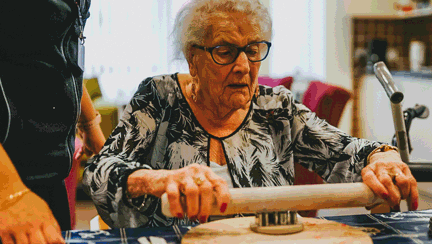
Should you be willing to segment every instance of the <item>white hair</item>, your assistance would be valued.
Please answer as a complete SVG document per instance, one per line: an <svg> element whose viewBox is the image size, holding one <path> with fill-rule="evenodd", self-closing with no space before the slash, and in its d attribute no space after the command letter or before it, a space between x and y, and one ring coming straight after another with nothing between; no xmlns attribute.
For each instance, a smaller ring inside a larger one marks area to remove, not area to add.
<svg viewBox="0 0 432 244"><path fill-rule="evenodd" d="M211 30L211 23L210 19L213 17L221 17L231 13L241 13L245 15L251 23L256 24L260 32L258 34L269 41L272 34L272 21L269 13L266 7L258 0L191 0L181 8L176 17L172 34L175 53L175 59L181 59L184 57L188 59L190 48L194 45L202 45Z"/></svg>

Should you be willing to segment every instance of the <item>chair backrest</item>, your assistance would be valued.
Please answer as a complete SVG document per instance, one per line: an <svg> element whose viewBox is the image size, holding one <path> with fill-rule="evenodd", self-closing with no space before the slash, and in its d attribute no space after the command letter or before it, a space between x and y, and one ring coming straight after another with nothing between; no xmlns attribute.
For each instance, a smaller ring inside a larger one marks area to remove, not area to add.
<svg viewBox="0 0 432 244"><path fill-rule="evenodd" d="M262 76L258 78L258 83L262 85L266 85L272 87L278 86L281 85L285 86L288 89L290 89L293 82L293 77L290 76L282 78L273 78L265 76Z"/></svg>
<svg viewBox="0 0 432 244"><path fill-rule="evenodd" d="M338 126L343 111L352 94L343 88L338 86L332 85L318 81L312 81L309 85L303 96L303 100L302 103L313 111L319 118L324 119L330 124L334 126Z"/></svg>

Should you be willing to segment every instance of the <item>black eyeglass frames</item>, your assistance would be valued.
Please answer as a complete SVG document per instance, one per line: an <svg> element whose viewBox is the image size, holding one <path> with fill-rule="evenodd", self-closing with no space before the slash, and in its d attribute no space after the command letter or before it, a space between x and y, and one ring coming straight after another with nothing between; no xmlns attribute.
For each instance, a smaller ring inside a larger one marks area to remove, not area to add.
<svg viewBox="0 0 432 244"><path fill-rule="evenodd" d="M238 57L242 51L245 53L249 61L254 62L259 62L264 60L268 55L272 43L265 41L260 41L262 42L257 42L249 44L243 47L239 47L232 45L221 45L213 47L207 47L196 45L194 47L201 49L210 53L214 62L220 65L227 65L233 63Z"/></svg>

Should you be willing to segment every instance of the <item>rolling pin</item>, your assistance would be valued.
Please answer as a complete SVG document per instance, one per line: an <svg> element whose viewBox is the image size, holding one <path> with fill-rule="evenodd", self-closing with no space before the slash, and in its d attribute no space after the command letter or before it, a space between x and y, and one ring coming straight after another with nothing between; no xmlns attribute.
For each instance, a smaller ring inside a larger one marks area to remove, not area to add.
<svg viewBox="0 0 432 244"><path fill-rule="evenodd" d="M302 185L290 186L268 187L244 188L236 188L230 189L231 199L225 212L221 213L216 205L216 199L214 196L213 203L212 215L230 215L240 213L249 213L283 211L294 210L292 211L325 209L330 208L359 207L371 206L377 204L384 203L384 200L375 195L371 189L365 183L339 183L337 184ZM168 217L173 217L170 211L170 206L166 192L161 197L162 205L162 213Z"/></svg>

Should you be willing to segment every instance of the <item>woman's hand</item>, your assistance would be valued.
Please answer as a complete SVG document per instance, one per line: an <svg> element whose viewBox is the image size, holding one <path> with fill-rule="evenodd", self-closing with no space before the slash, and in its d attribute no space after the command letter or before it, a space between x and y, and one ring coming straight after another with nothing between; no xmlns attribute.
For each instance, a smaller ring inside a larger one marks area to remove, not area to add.
<svg viewBox="0 0 432 244"><path fill-rule="evenodd" d="M370 164L365 167L362 171L362 176L363 182L369 186L376 194L386 200L392 209L396 210L400 210L399 204L402 199L407 199L409 210L416 210L418 207L418 194L417 183L406 163L402 162L398 152L393 150L390 151L375 153L370 158Z"/></svg>
<svg viewBox="0 0 432 244"><path fill-rule="evenodd" d="M145 194L151 194L161 198L163 193L167 193L171 213L179 218L183 218L186 214L193 221L198 219L201 223L206 222L211 212L214 199L216 200L217 206L221 213L225 211L230 200L230 195L228 186L225 180L215 174L209 167L197 164L193 164L183 168L175 170L138 170L131 174L128 179L128 190L132 197L134 197ZM182 195L184 197L187 209L183 209L181 202ZM146 179L144 182L139 179Z"/></svg>
<svg viewBox="0 0 432 244"><path fill-rule="evenodd" d="M84 154L90 157L93 155L98 154L102 148L106 140L100 127L98 125L94 127L86 130L80 131L79 136L82 141L82 143L77 147L75 152L74 155L74 160L78 160L85 155Z"/></svg>
<svg viewBox="0 0 432 244"><path fill-rule="evenodd" d="M95 154L98 154L104 145L105 141L105 137L102 132L100 127L96 125L96 127L86 130L82 133L83 143L84 143L83 150L86 155L90 157L91 156Z"/></svg>
<svg viewBox="0 0 432 244"><path fill-rule="evenodd" d="M8 244L23 243L27 244L34 243L41 244L50 243L66 243L62 237L60 228L57 222L47 204L38 196L31 192L24 195L18 202L4 210L0 211L0 235L3 244Z"/></svg>

